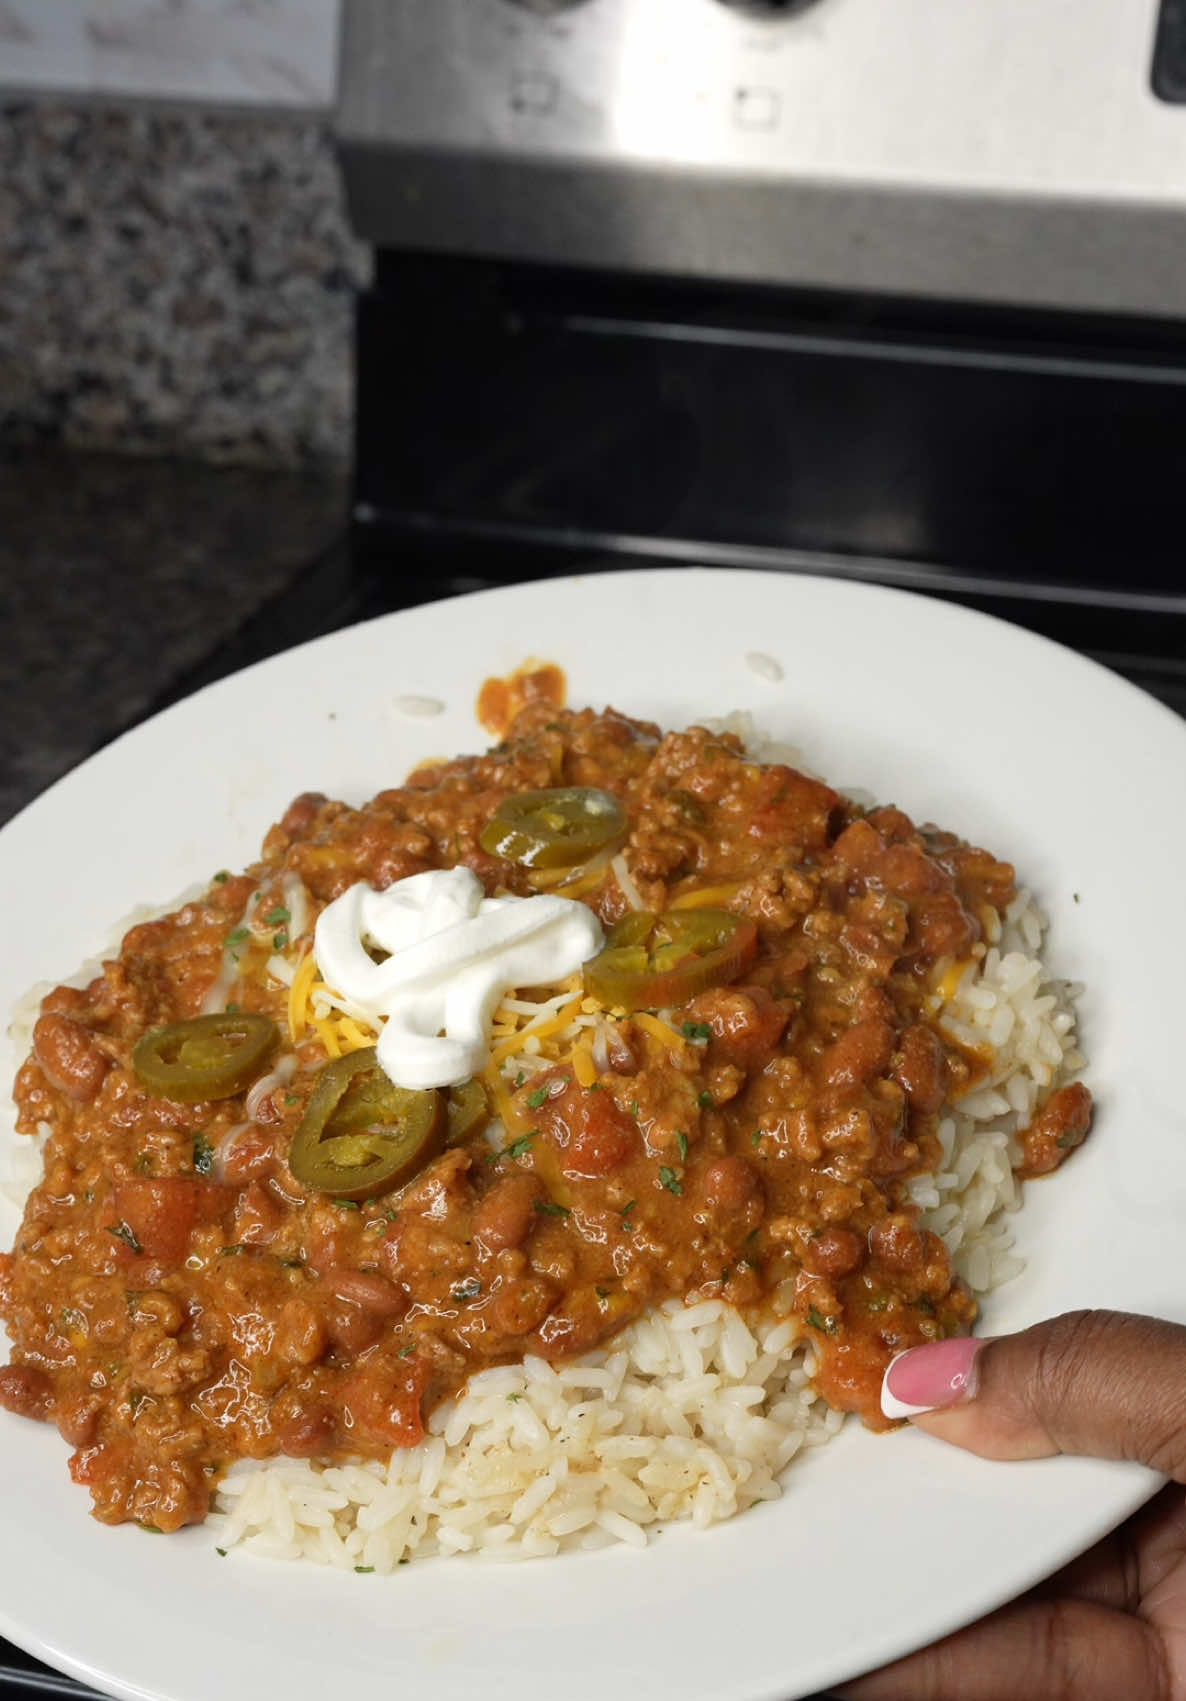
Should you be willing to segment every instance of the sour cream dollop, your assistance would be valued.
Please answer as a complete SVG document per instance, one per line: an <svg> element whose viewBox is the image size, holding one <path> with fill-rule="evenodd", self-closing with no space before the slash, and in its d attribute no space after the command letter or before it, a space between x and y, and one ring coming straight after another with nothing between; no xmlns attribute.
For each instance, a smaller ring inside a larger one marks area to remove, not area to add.
<svg viewBox="0 0 1186 1701"><path fill-rule="evenodd" d="M471 870L457 868L412 875L379 892L363 881L352 886L323 910L315 927L314 952L321 975L330 987L381 1027L376 1057L393 1083L410 1090L456 1085L478 1073L488 1060L491 1020L502 997L512 988L550 984L565 979L602 948L604 940L599 920L582 903L554 896L488 898ZM366 948L368 944L390 954L377 963Z"/></svg>

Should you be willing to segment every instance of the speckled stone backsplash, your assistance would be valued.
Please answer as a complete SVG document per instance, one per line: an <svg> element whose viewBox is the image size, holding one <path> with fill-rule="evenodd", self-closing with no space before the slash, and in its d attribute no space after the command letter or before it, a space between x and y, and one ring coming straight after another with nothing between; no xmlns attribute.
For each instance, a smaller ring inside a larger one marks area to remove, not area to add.
<svg viewBox="0 0 1186 1701"><path fill-rule="evenodd" d="M0 106L0 443L58 442L69 446L197 457L243 465L293 466L342 462L351 448L353 291L366 279L366 252L349 234L334 155L323 119L307 115L238 115L9 101Z"/></svg>

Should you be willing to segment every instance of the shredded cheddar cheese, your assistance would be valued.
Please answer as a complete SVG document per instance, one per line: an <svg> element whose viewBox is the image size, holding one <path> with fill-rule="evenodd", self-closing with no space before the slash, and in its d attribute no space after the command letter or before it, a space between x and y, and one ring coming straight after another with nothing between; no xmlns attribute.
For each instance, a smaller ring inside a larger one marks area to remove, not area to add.
<svg viewBox="0 0 1186 1701"><path fill-rule="evenodd" d="M937 995L942 1002L946 1002L954 998L964 974L971 965L966 959L955 959L945 969L936 986Z"/></svg>
<svg viewBox="0 0 1186 1701"><path fill-rule="evenodd" d="M586 1089L592 1086L597 1079L597 1070L592 1059L592 1035L587 1030L577 1041L572 1054L572 1064L573 1072L580 1086Z"/></svg>
<svg viewBox="0 0 1186 1701"><path fill-rule="evenodd" d="M723 907L741 890L742 882L732 882L684 892L671 900L669 907L673 909L695 909L707 907Z"/></svg>
<svg viewBox="0 0 1186 1701"><path fill-rule="evenodd" d="M293 1043L298 1042L304 1033L309 1021L309 1002L311 989L317 970L315 959L310 949L305 955L296 971L289 993L287 1009L288 1026Z"/></svg>
<svg viewBox="0 0 1186 1701"><path fill-rule="evenodd" d="M526 1040L533 1039L540 1042L564 1029L579 1013L583 995L578 993L554 1015L542 1022L534 1022L491 1052L491 1065L496 1067L519 1050Z"/></svg>
<svg viewBox="0 0 1186 1701"><path fill-rule="evenodd" d="M634 1025L640 1028L665 1045L674 1047L682 1051L687 1043L683 1036L666 1021L647 1012L635 1012L632 1018Z"/></svg>

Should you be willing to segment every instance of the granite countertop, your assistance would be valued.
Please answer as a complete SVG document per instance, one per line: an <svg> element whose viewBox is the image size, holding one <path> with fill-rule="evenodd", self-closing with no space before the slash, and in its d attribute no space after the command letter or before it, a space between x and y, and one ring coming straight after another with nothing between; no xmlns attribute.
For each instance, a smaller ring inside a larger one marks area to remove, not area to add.
<svg viewBox="0 0 1186 1701"><path fill-rule="evenodd" d="M291 586L345 533L348 493L346 474L257 470L62 451L11 451L0 459L0 626L6 638L0 653L0 821L5 820L93 750L144 715L170 688L234 635L248 618Z"/></svg>

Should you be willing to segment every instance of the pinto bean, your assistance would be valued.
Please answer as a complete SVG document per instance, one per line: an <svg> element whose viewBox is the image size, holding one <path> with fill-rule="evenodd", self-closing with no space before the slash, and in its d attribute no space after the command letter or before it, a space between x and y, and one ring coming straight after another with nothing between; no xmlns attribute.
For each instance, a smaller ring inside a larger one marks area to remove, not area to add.
<svg viewBox="0 0 1186 1701"><path fill-rule="evenodd" d="M1093 1107L1091 1093L1082 1083L1072 1083L1055 1091L1029 1126L1020 1136L1024 1157L1020 1172L1024 1176L1032 1177L1048 1173L1057 1168L1084 1139L1090 1127Z"/></svg>
<svg viewBox="0 0 1186 1701"><path fill-rule="evenodd" d="M21 1416L42 1420L48 1419L53 1403L53 1387L47 1374L34 1366L17 1364L0 1368L0 1407Z"/></svg>
<svg viewBox="0 0 1186 1701"><path fill-rule="evenodd" d="M484 1314L490 1330L502 1336L520 1337L537 1328L547 1314L555 1296L555 1289L545 1279L535 1277L504 1281L493 1294Z"/></svg>
<svg viewBox="0 0 1186 1701"><path fill-rule="evenodd" d="M348 1269L329 1271L327 1282L332 1291L341 1299L360 1307L374 1316L386 1320L402 1316L407 1307L407 1297L387 1279L378 1273Z"/></svg>
<svg viewBox="0 0 1186 1701"><path fill-rule="evenodd" d="M83 1391L69 1397L60 1405L55 1415L58 1429L64 1440L74 1448L83 1448L92 1444L97 1430L101 1401L94 1393Z"/></svg>
<svg viewBox="0 0 1186 1701"><path fill-rule="evenodd" d="M99 1050L89 1030L68 1016L51 1012L40 1016L33 1031L33 1052L46 1077L53 1086L70 1098L83 1103L90 1102L98 1095L109 1066L109 1061Z"/></svg>
<svg viewBox="0 0 1186 1701"><path fill-rule="evenodd" d="M893 1054L894 1031L888 1023L876 1016L856 1023L840 1035L822 1054L819 1063L819 1073L826 1085L834 1091L849 1089L863 1085L885 1071Z"/></svg>
<svg viewBox="0 0 1186 1701"><path fill-rule="evenodd" d="M324 1314L326 1328L330 1343L337 1349L350 1357L356 1357L378 1340L383 1331L383 1323L381 1319L355 1302L333 1297L326 1306Z"/></svg>
<svg viewBox="0 0 1186 1701"><path fill-rule="evenodd" d="M744 1157L733 1155L717 1159L706 1168L702 1183L705 1195L709 1202L730 1213L741 1212L761 1198L761 1184L751 1165Z"/></svg>
<svg viewBox="0 0 1186 1701"><path fill-rule="evenodd" d="M808 1240L803 1250L803 1264L813 1274L830 1277L837 1277L849 1274L863 1262L866 1252L866 1246L859 1236L847 1228L831 1226L818 1231Z"/></svg>
<svg viewBox="0 0 1186 1701"><path fill-rule="evenodd" d="M312 826L321 807L328 801L326 795L315 791L300 793L293 801L283 815L279 824L282 830L291 841L305 837Z"/></svg>
<svg viewBox="0 0 1186 1701"><path fill-rule="evenodd" d="M535 1204L542 1197L543 1189L534 1176L521 1173L509 1175L495 1184L475 1208L472 1225L473 1235L488 1252L499 1252L521 1246L527 1238L536 1219Z"/></svg>
<svg viewBox="0 0 1186 1701"><path fill-rule="evenodd" d="M280 1451L290 1457L307 1458L328 1452L336 1440L337 1425L333 1414L323 1406L314 1404L307 1406L296 1405L292 1411L279 1416L273 1415L273 1433Z"/></svg>

